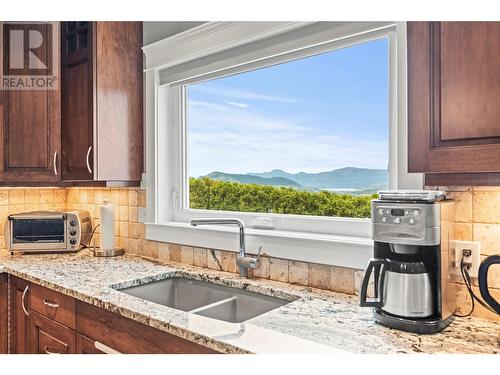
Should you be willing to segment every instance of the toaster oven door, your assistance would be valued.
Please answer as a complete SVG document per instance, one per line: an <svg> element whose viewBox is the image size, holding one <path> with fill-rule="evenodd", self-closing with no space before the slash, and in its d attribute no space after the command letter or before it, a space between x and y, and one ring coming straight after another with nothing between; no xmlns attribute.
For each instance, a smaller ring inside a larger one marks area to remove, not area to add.
<svg viewBox="0 0 500 375"><path fill-rule="evenodd" d="M24 251L46 251L62 249L66 249L66 228L64 215L59 217L35 218L10 218L10 237L11 251L19 250Z"/></svg>

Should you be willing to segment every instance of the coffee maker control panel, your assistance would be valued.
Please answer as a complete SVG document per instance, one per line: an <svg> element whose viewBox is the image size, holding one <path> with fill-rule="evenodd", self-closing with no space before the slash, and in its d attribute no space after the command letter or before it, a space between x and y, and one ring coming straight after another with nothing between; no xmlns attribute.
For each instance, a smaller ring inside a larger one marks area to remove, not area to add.
<svg viewBox="0 0 500 375"><path fill-rule="evenodd" d="M437 203L405 202L393 202L385 200L374 200L372 203L372 225L373 239L377 241L398 243L403 244L430 245L438 243L440 235L440 205Z"/></svg>

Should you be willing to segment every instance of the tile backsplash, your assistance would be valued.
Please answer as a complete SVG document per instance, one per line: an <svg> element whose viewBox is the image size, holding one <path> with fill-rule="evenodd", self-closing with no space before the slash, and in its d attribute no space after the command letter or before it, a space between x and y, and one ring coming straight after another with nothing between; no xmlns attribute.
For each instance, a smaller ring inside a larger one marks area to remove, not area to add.
<svg viewBox="0 0 500 375"><path fill-rule="evenodd" d="M109 199L115 206L115 223L116 245L124 248L128 253L160 261L178 262L196 266L236 273L236 253L214 249L196 248L179 244L151 241L145 240L145 225L138 220L138 209L146 205L146 192L138 188L27 188L0 188L0 240L3 249L3 235L4 221L9 213L34 210L84 209L89 211L95 222L99 224L99 204L105 199ZM480 241L483 259L486 255L500 254L500 188L471 187L445 188L456 201L455 231L457 239ZM279 281L353 294L358 294L364 271L353 269L263 256L260 268L254 271L254 276ZM469 312L470 298L461 279L456 278L459 309L460 313ZM491 267L489 279L493 296L500 301L500 267ZM476 304L474 315L492 320L500 321L499 317ZM96 230L96 241L99 241L99 230ZM475 291L480 294L476 283Z"/></svg>

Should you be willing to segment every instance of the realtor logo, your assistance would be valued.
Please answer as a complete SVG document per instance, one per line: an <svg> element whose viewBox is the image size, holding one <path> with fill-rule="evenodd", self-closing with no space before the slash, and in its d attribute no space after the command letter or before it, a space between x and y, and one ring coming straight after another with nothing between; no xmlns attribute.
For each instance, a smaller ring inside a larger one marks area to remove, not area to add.
<svg viewBox="0 0 500 375"><path fill-rule="evenodd" d="M58 55L56 49L59 45L56 34L54 31L55 23L23 23L5 23L2 27L2 44L5 46L2 51L3 55L3 62L1 78L1 88L5 90L53 90L57 89L57 77L54 73L58 71Z"/></svg>

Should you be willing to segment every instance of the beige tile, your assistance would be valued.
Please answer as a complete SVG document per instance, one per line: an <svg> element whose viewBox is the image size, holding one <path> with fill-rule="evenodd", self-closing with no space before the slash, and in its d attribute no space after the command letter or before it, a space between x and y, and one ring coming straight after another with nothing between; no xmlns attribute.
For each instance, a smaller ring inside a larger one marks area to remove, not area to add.
<svg viewBox="0 0 500 375"><path fill-rule="evenodd" d="M169 249L169 244L164 242L160 242L159 245L159 260L168 262L170 260Z"/></svg>
<svg viewBox="0 0 500 375"><path fill-rule="evenodd" d="M40 191L39 189L31 188L25 190L25 203L32 204L40 203Z"/></svg>
<svg viewBox="0 0 500 375"><path fill-rule="evenodd" d="M194 248L193 251L193 264L196 266L207 268L207 250L204 248Z"/></svg>
<svg viewBox="0 0 500 375"><path fill-rule="evenodd" d="M221 259L221 253L219 250L207 249L207 265L209 269L220 270L222 270Z"/></svg>
<svg viewBox="0 0 500 375"><path fill-rule="evenodd" d="M80 189L79 192L79 198L78 203L86 204L88 201L87 194L87 190L85 189Z"/></svg>
<svg viewBox="0 0 500 375"><path fill-rule="evenodd" d="M118 189L111 189L111 203L115 205L119 205L120 203L120 190Z"/></svg>
<svg viewBox="0 0 500 375"><path fill-rule="evenodd" d="M471 298L469 293L464 285L459 285L457 288L457 312L462 315L469 313L471 308ZM494 321L500 322L500 315L492 313L484 308L480 304L476 303L474 309L473 316ZM496 300L500 300L500 289L490 289L490 293ZM473 289L477 296L479 294L479 290L475 286Z"/></svg>
<svg viewBox="0 0 500 375"><path fill-rule="evenodd" d="M9 190L4 188L0 188L0 205L7 205L9 202Z"/></svg>
<svg viewBox="0 0 500 375"><path fill-rule="evenodd" d="M288 282L288 260L285 260L271 257L270 259L269 257L270 269L270 279L273 280L285 282Z"/></svg>
<svg viewBox="0 0 500 375"><path fill-rule="evenodd" d="M107 200L111 202L111 189L107 188L103 188L102 191L102 200L101 202L97 202L98 204L102 204L104 200Z"/></svg>
<svg viewBox="0 0 500 375"><path fill-rule="evenodd" d="M182 255L181 246L177 244L169 244L169 260L175 262L182 262Z"/></svg>
<svg viewBox="0 0 500 375"><path fill-rule="evenodd" d="M222 270L228 272L234 273L238 272L238 268L236 265L236 253L227 251L222 251L221 254L221 262Z"/></svg>
<svg viewBox="0 0 500 375"><path fill-rule="evenodd" d="M331 281L330 286L331 290L344 293L350 294L354 294L355 290L354 281L354 269L347 268L341 267L331 267Z"/></svg>
<svg viewBox="0 0 500 375"><path fill-rule="evenodd" d="M119 205L123 206L127 206L128 204L128 189L126 188L120 188L119 191Z"/></svg>
<svg viewBox="0 0 500 375"><path fill-rule="evenodd" d="M119 230L120 236L124 237L128 237L129 235L129 223L125 221L120 221L119 224Z"/></svg>
<svg viewBox="0 0 500 375"><path fill-rule="evenodd" d="M488 272L488 286L491 288L500 289L500 266L494 265L489 267ZM485 258L486 260L486 256L481 256L481 260L482 262ZM497 254L500 254L500 252L497 252ZM475 282L478 279L474 279ZM477 285L477 283L474 284Z"/></svg>
<svg viewBox="0 0 500 375"><path fill-rule="evenodd" d="M9 191L9 203L10 205L17 204L24 204L25 200L25 191L22 189L13 189Z"/></svg>
<svg viewBox="0 0 500 375"><path fill-rule="evenodd" d="M152 259L158 259L159 257L159 246L158 242L154 241L147 241L147 245L145 253L145 256Z"/></svg>
<svg viewBox="0 0 500 375"><path fill-rule="evenodd" d="M129 233L129 237L135 239L144 239L145 233L145 225L141 223L129 223L128 231Z"/></svg>
<svg viewBox="0 0 500 375"><path fill-rule="evenodd" d="M260 264L258 268L254 270L253 271L253 276L265 279L269 279L270 277L270 261L268 256L261 256L260 259Z"/></svg>
<svg viewBox="0 0 500 375"><path fill-rule="evenodd" d="M129 219L129 207L127 206L120 206L118 207L119 215L119 220L124 221L128 221Z"/></svg>
<svg viewBox="0 0 500 375"><path fill-rule="evenodd" d="M136 189L130 189L128 192L128 205L131 206L137 206L138 202L138 194Z"/></svg>
<svg viewBox="0 0 500 375"><path fill-rule="evenodd" d="M4 222L9 214L9 210L8 206L0 206L0 219L3 223Z"/></svg>
<svg viewBox="0 0 500 375"><path fill-rule="evenodd" d="M86 189L87 201L87 203L94 205L95 203L95 189L94 189L88 188L90 189Z"/></svg>
<svg viewBox="0 0 500 375"><path fill-rule="evenodd" d="M472 232L473 224L465 223L455 223L454 225L455 235L455 239L458 240L468 241L472 241Z"/></svg>
<svg viewBox="0 0 500 375"><path fill-rule="evenodd" d="M138 206L143 207L147 206L146 205L146 191L144 190L139 190L138 193Z"/></svg>
<svg viewBox="0 0 500 375"><path fill-rule="evenodd" d="M479 223L500 223L500 191L479 191L473 193L473 218L474 222Z"/></svg>
<svg viewBox="0 0 500 375"><path fill-rule="evenodd" d="M472 192L467 191L465 192L453 192L449 195L455 200L455 222L472 222Z"/></svg>
<svg viewBox="0 0 500 375"><path fill-rule="evenodd" d="M138 252L138 240L129 238L128 240L128 244L129 252L130 254L139 255L140 255Z"/></svg>
<svg viewBox="0 0 500 375"><path fill-rule="evenodd" d="M289 282L293 284L303 285L307 286L309 281L308 270L309 272L308 264L304 262L294 261L289 261Z"/></svg>
<svg viewBox="0 0 500 375"><path fill-rule="evenodd" d="M316 288L323 289L330 289L331 277L331 273L330 266L311 263L309 265L309 286Z"/></svg>
<svg viewBox="0 0 500 375"><path fill-rule="evenodd" d="M69 188L67 191L67 195L66 197L67 203L78 203L80 199L80 196L79 189L75 188ZM51 199L53 199L53 196L52 197ZM52 194L53 195L53 191Z"/></svg>
<svg viewBox="0 0 500 375"><path fill-rule="evenodd" d="M361 290L362 284L364 278L365 272L364 270L355 270L354 273L354 294L359 295ZM374 282L373 280L373 276L372 274L368 283L367 293L367 297L372 298L374 297L374 290L373 286Z"/></svg>
<svg viewBox="0 0 500 375"><path fill-rule="evenodd" d="M193 260L194 254L193 247L187 246L183 246L182 244L181 249L181 261L183 264L192 265L193 265Z"/></svg>
<svg viewBox="0 0 500 375"><path fill-rule="evenodd" d="M129 222L137 222L138 220L138 211L137 207L134 207L130 206L129 209L128 218Z"/></svg>
<svg viewBox="0 0 500 375"><path fill-rule="evenodd" d="M63 188L59 189L51 189L52 193L52 197L51 199L56 203L66 203L67 199L67 193L66 189L61 189ZM40 201L42 204L42 199L44 199L42 194L42 190L40 190L41 195L40 196Z"/></svg>
<svg viewBox="0 0 500 375"><path fill-rule="evenodd" d="M481 254L488 255L494 255L500 253L500 224L482 224L474 224L474 241L479 241L481 248Z"/></svg>

